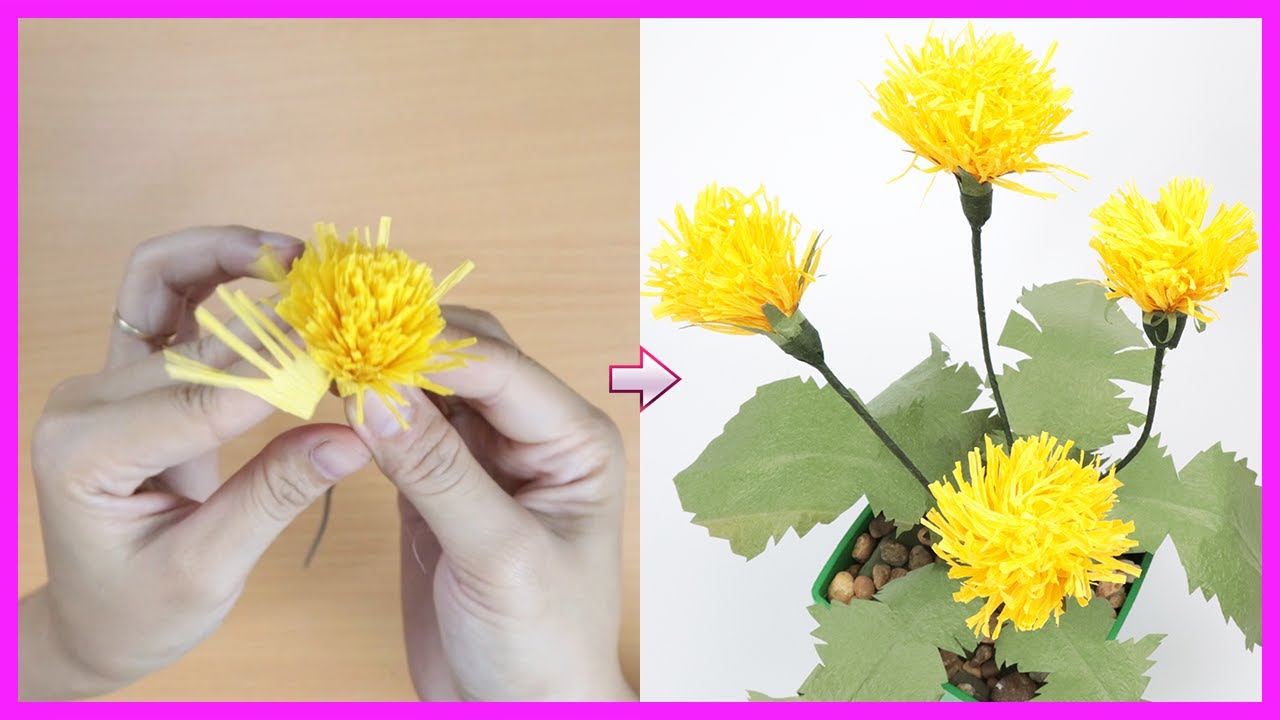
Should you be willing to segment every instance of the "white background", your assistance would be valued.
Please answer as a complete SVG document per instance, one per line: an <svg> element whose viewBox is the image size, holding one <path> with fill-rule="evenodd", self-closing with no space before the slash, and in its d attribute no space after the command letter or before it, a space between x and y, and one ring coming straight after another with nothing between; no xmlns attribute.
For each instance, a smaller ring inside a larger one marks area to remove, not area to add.
<svg viewBox="0 0 1280 720"><path fill-rule="evenodd" d="M870 118L875 105L859 82L875 87L893 43L919 47L928 21L645 21L642 26L642 245L645 257L664 235L658 223L712 180L750 190L763 182L804 225L829 236L818 281L803 298L804 313L822 330L828 359L839 376L868 398L929 354L928 332L938 333L955 358L982 368L974 305L968 233L953 180L943 175L925 196L929 176L915 172L890 185L909 160L901 141ZM1016 179L1060 195L1053 201L997 190L984 242L988 310L994 339L1023 286L1098 275L1087 214L1121 184L1134 179L1148 197L1174 175L1202 176L1214 185L1211 203L1240 201L1261 215L1261 146L1260 23L1253 21L1005 21L977 21L978 30L1012 31L1038 57L1057 39L1056 81L1075 90L1064 131L1088 130L1082 140L1048 147L1041 156L1090 175L1071 192L1043 174ZM761 383L811 373L762 338L728 336L651 319L649 298L642 303L642 343L685 379L642 415L642 688L645 699L743 699L748 688L775 695L792 695L817 661L807 608L811 582L861 506L799 540L793 532L750 563L730 553L728 544L689 522L670 479L694 460ZM1189 333L1167 361L1156 426L1179 466L1219 440L1260 471L1260 261L1255 254L1231 292L1212 306L1223 315L1205 334ZM1171 542L1159 551L1122 637L1165 632L1147 699L1260 699L1261 652L1246 652L1241 631L1223 620L1217 603L1189 593ZM997 347L996 363L1013 363L1018 354ZM956 32L963 22L935 23L935 31ZM1141 389L1133 407L1143 410L1147 394Z"/></svg>

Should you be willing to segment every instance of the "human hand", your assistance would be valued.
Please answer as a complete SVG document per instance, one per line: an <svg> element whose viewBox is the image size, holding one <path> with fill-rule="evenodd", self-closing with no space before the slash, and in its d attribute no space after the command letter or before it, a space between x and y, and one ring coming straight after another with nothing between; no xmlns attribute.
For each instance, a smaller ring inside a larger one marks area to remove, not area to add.
<svg viewBox="0 0 1280 720"><path fill-rule="evenodd" d="M370 453L347 426L318 424L295 428L277 437L221 485L215 456L218 447L270 416L272 407L247 393L170 381L155 344L116 324L106 367L98 374L70 379L54 390L34 430L31 453L48 567L48 584L20 602L19 693L24 700L90 697L122 687L178 659L217 628L240 594L251 568L284 527L332 484L366 464ZM240 227L190 229L147 242L133 254L117 300L118 314L143 334L174 337L176 351L215 367L232 367L236 354L216 339L197 340L192 310L219 284L247 274L263 243L274 245L278 256L290 262L302 251L297 239Z"/></svg>
<svg viewBox="0 0 1280 720"><path fill-rule="evenodd" d="M479 337L472 351L486 359L440 377L457 395L440 398L415 390L403 393L411 404L399 410L411 427L404 430L376 397L365 398L365 424L354 429L369 447L379 468L400 490L402 611L410 672L419 696L426 700L636 699L620 670L617 641L620 612L620 548L625 466L621 437L608 417L523 353L492 315L467 308L445 307L449 335ZM348 400L347 415L354 419L354 398Z"/></svg>

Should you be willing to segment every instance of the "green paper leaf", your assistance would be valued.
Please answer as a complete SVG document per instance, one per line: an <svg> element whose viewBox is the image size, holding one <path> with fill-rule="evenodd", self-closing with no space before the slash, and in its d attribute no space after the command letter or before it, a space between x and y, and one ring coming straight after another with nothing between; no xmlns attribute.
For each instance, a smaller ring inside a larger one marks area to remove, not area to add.
<svg viewBox="0 0 1280 720"><path fill-rule="evenodd" d="M748 700L752 702L798 702L806 700L800 697L775 698L756 691L748 691Z"/></svg>
<svg viewBox="0 0 1280 720"><path fill-rule="evenodd" d="M844 401L830 388L796 378L764 384L727 424L723 433L674 480L685 510L694 513L693 523L706 527L713 536L728 539L733 552L750 559L764 550L770 539L779 540L791 527L802 537L818 523L830 523L865 494L871 504L891 518L916 523L929 507L930 497ZM968 411L980 393L978 374L968 365L950 365L939 340L931 335L932 354L866 405L928 478L941 478L971 449L981 444L984 433L993 427L988 410Z"/></svg>
<svg viewBox="0 0 1280 720"><path fill-rule="evenodd" d="M949 578L947 566L935 563L910 572L904 577L886 584L875 596L881 603L887 604L904 624L898 636L899 640L910 640L963 655L973 650L980 640L966 624L967 619L979 610L981 602L960 603L954 600L954 594L961 589L961 581Z"/></svg>
<svg viewBox="0 0 1280 720"><path fill-rule="evenodd" d="M1010 313L998 343L1030 356L1000 374L999 383L1014 433L1023 436L1046 432L1090 451L1110 444L1115 436L1128 433L1131 425L1141 425L1145 416L1130 409L1131 400L1120 397L1121 389L1113 380L1126 380L1149 385L1154 351L1146 346L1143 331L1106 299L1104 288L1077 280L1067 280L1024 291L1018 302L1031 314L1031 320L1015 312Z"/></svg>
<svg viewBox="0 0 1280 720"><path fill-rule="evenodd" d="M837 602L828 607L818 606L813 615L822 623L814 635L827 643L818 647L821 663L809 676L799 690L800 697L809 701L927 701L939 699L946 675L937 649L918 642L900 641L899 634L906 629L901 620L886 604L870 601L856 601L848 606Z"/></svg>
<svg viewBox="0 0 1280 720"><path fill-rule="evenodd" d="M935 564L914 571L886 585L874 599L812 606L809 610L820 625L812 634L824 643L817 646L820 662L799 690L799 701L904 701L937 700L941 695L941 686L947 679L937 648L945 648L958 653L973 649L978 640L964 623L971 610L951 598L960 583L948 578L945 568ZM770 699L753 692L752 699Z"/></svg>
<svg viewBox="0 0 1280 720"><path fill-rule="evenodd" d="M1041 701L1140 701L1149 681L1145 673L1155 664L1149 657L1165 636L1149 635L1139 640L1119 641L1106 639L1114 620L1114 611L1105 599L1095 599L1083 608L1071 601L1058 623L1050 622L1039 630L1022 632L1006 629L996 642L996 657L1005 665L1016 664L1021 672L1047 672L1049 677L1034 700Z"/></svg>
<svg viewBox="0 0 1280 720"><path fill-rule="evenodd" d="M1239 625L1250 649L1261 642L1261 488L1255 484L1256 474L1219 444L1198 454L1179 473L1155 436L1151 438L1137 457L1116 476L1122 483L1111 517L1135 522L1134 536L1143 551L1154 552L1167 535L1172 537L1188 578L1189 591L1201 589L1207 599L1218 596L1224 616Z"/></svg>

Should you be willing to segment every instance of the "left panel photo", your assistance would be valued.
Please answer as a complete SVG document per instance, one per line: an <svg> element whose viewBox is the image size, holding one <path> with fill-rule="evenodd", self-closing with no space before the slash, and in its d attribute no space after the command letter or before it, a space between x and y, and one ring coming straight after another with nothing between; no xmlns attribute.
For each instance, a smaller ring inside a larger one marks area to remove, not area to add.
<svg viewBox="0 0 1280 720"><path fill-rule="evenodd" d="M639 22L631 21L25 21L19 24L19 696L25 700L446 700L635 699L639 688L638 591L638 415L633 397L609 395L606 366L636 354L635 268L639 259Z"/></svg>

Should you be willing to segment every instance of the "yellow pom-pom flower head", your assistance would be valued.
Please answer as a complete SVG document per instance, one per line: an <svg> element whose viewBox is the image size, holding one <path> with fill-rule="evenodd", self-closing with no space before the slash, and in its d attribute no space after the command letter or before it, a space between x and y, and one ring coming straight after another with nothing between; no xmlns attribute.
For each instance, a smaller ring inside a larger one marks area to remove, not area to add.
<svg viewBox="0 0 1280 720"><path fill-rule="evenodd" d="M1119 483L1113 471L1102 477L1096 460L1089 464L1071 456L1072 442L1061 443L1047 434L1017 439L1008 452L987 438L985 446L969 452L967 469L957 461L952 482L933 482L929 488L937 503L922 523L941 538L932 549L950 565L950 577L964 580L954 599L961 603L982 599L982 608L967 621L976 634L998 637L1002 623L1010 621L1017 630L1033 630L1062 615L1066 598L1074 598L1082 607L1093 597L1092 584L1103 581L1124 582L1123 573L1137 575L1140 570L1117 557L1137 546L1128 536L1134 524L1108 518Z"/></svg>
<svg viewBox="0 0 1280 720"><path fill-rule="evenodd" d="M419 387L444 395L452 392L427 376L462 366L467 359L479 359L460 351L475 343L475 338L448 340L441 336L446 324L440 310L441 297L474 267L467 261L436 285L430 267L389 246L390 218L382 218L375 241L355 230L343 241L332 224L316 224L315 239L287 271L268 251L257 265L263 276L276 282L281 296L265 303L300 336L305 352L296 346L241 293L218 292L257 337L274 340L263 346L281 366L275 367L235 337L203 308L196 314L200 324L228 342L239 353L267 375L266 379L241 377L199 365L174 353L169 354L170 373L179 379L238 388L251 392L300 417L309 418L320 398L333 385L341 397L357 397L357 422L363 422L364 393L371 390L399 418L396 406L407 403L394 386Z"/></svg>
<svg viewBox="0 0 1280 720"><path fill-rule="evenodd" d="M796 252L801 228L795 216L782 210L777 199L767 199L763 186L749 196L736 189L711 184L700 193L691 215L677 205L674 226L663 221L669 237L650 254L653 265L646 285L654 290L643 294L661 298L652 310L655 318L667 317L729 334L770 333L775 329L762 308L769 304L788 317L795 315L807 286L813 282L821 253L816 232L812 234L802 255Z"/></svg>
<svg viewBox="0 0 1280 720"><path fill-rule="evenodd" d="M1089 245L1098 252L1109 298L1131 298L1147 316L1184 314L1206 324L1218 316L1207 304L1230 288L1232 278L1243 276L1240 271L1250 254L1260 247L1252 213L1242 205L1221 206L1206 225L1211 188L1203 180L1178 178L1161 188L1157 202L1148 201L1133 184L1121 189L1093 212L1095 235Z"/></svg>
<svg viewBox="0 0 1280 720"><path fill-rule="evenodd" d="M884 78L872 94L879 107L872 117L901 138L916 156L908 170L921 158L932 164L924 172L948 172L967 182L995 185L1032 196L1053 197L1008 179L1008 175L1039 171L1055 175L1064 172L1083 177L1073 170L1041 160L1039 152L1043 146L1081 137L1086 133L1067 134L1057 129L1071 112L1066 106L1072 90L1054 85L1053 70L1049 66L1056 44L1039 61L1009 33L977 35L971 23L964 34L948 39L929 34L919 50L907 48L890 60Z"/></svg>

